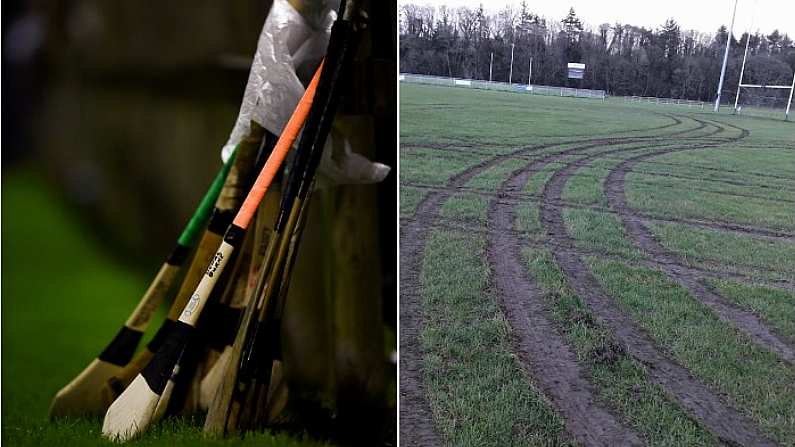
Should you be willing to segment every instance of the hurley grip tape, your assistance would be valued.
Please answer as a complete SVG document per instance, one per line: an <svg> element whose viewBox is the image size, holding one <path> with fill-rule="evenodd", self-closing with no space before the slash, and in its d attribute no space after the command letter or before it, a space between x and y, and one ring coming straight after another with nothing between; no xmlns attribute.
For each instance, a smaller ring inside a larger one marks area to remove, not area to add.
<svg viewBox="0 0 795 447"><path fill-rule="evenodd" d="M157 351L152 359L142 371L141 373L152 391L160 396L172 374L173 370L189 341L195 329L191 325L177 321L172 328L170 336L166 339L161 347Z"/></svg>
<svg viewBox="0 0 795 447"><path fill-rule="evenodd" d="M216 208L214 210L207 227L208 230L218 235L222 235L225 231L234 218L235 212L234 210L223 210Z"/></svg>
<svg viewBox="0 0 795 447"><path fill-rule="evenodd" d="M173 266L181 266L187 259L191 251L191 247L186 246L178 243L175 247L171 254L166 262Z"/></svg>
<svg viewBox="0 0 795 447"><path fill-rule="evenodd" d="M169 338L173 328L175 326L176 322L170 319L166 319L162 324L154 336L147 345L147 348L149 351L154 353L158 351L165 341L165 340Z"/></svg>
<svg viewBox="0 0 795 447"><path fill-rule="evenodd" d="M119 366L124 366L130 361L143 334L141 331L131 329L124 325L111 342L99 356L100 360Z"/></svg>
<svg viewBox="0 0 795 447"><path fill-rule="evenodd" d="M201 331L206 339L209 346L216 351L222 351L225 347L233 344L242 313L242 309L230 307L226 304L215 301L210 304L208 309L206 310L207 318L201 326Z"/></svg>

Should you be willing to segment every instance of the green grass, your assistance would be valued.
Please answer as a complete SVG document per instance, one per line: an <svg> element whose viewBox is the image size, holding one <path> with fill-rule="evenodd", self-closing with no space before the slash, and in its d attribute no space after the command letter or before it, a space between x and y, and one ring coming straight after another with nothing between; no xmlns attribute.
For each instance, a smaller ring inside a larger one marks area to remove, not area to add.
<svg viewBox="0 0 795 447"><path fill-rule="evenodd" d="M470 187L488 190L495 190L516 170L526 165L527 161L524 159L509 158L496 165L490 169L472 178L466 185Z"/></svg>
<svg viewBox="0 0 795 447"><path fill-rule="evenodd" d="M671 120L661 115L639 114L634 110L596 101L567 98L521 95L497 92L404 84L400 87L401 116L400 139L416 139L419 135L438 140L449 138L487 144L531 144L541 138L568 137L573 134L588 137L601 135L608 136L615 132L630 129L648 129L668 124ZM442 109L427 106L427 104L444 103L449 107Z"/></svg>
<svg viewBox="0 0 795 447"><path fill-rule="evenodd" d="M445 184L449 177L472 164L476 162L476 159L462 155L457 155L430 149L424 150L414 150L408 153L401 158L401 166L400 179L401 183L414 183L436 185L441 185Z"/></svg>
<svg viewBox="0 0 795 447"><path fill-rule="evenodd" d="M462 220L470 222L485 223L488 204L488 198L474 193L459 193L449 198L442 207L441 212L442 216L456 220Z"/></svg>
<svg viewBox="0 0 795 447"><path fill-rule="evenodd" d="M2 444L19 446L34 445L115 445L101 437L101 419L76 419L48 422L47 413L52 396L98 355L112 338L147 287L151 272L132 271L100 248L100 243L75 216L63 207L34 170L3 172L2 220L3 260L2 281ZM199 421L166 420L133 444L150 446L171 445L323 445L319 442L283 434L260 434L224 441L203 441Z"/></svg>
<svg viewBox="0 0 795 447"><path fill-rule="evenodd" d="M405 217L413 215L416 210L416 208L425 196L425 191L421 189L407 186L401 187L399 192L400 196L400 216Z"/></svg>
<svg viewBox="0 0 795 447"><path fill-rule="evenodd" d="M536 202L528 201L522 201L517 207L515 212L516 214L514 225L515 230L531 234L538 232L541 228L541 224L539 218L539 210Z"/></svg>
<svg viewBox="0 0 795 447"><path fill-rule="evenodd" d="M706 178L743 180L751 172L757 180L761 180L766 184L788 184L791 189L795 184L795 175L793 171L795 160L792 149L770 148L770 145L780 146L787 145L792 146L793 124L788 125L780 123L775 129L764 130L753 128L753 132L748 139L716 148L709 148L697 151L672 153L656 157L648 162L674 163L675 172L697 175L705 175ZM756 121L742 122L745 127L758 127L761 123ZM727 121L727 117L722 116L720 121ZM778 177L785 177L784 181Z"/></svg>
<svg viewBox="0 0 795 447"><path fill-rule="evenodd" d="M426 353L423 360L426 384L436 425L451 446L562 445L561 422L521 370L510 347L510 328L487 289L487 268L484 261L484 244L481 239L450 231L434 231L429 238L422 269L423 304L426 326L421 335L422 346Z"/></svg>
<svg viewBox="0 0 795 447"><path fill-rule="evenodd" d="M766 228L791 230L795 228L795 223L792 219L792 207L774 201L757 198L743 198L731 197L724 194L680 189L662 188L637 181L637 174L631 173L626 176L626 195L629 207L659 216L711 220L758 226Z"/></svg>
<svg viewBox="0 0 795 447"><path fill-rule="evenodd" d="M649 228L662 245L682 258L687 262L693 264L698 264L702 261L714 261L731 266L735 265L753 267L772 272L779 272L795 280L795 247L792 243L711 229L697 228L687 225L672 223L652 223Z"/></svg>
<svg viewBox="0 0 795 447"><path fill-rule="evenodd" d="M768 141L752 134L742 145L760 145L755 150L737 146L740 142L720 149L709 149L668 154L657 157L639 165L639 169L646 170L651 169L661 172L674 172L693 177L702 177L706 180L728 180L766 186L762 188L755 186L708 186L713 192L693 190L690 186L704 187L703 182L679 179L651 178L646 174L631 173L626 176L626 192L629 206L656 214L675 217L711 219L758 226L791 230L795 228L792 203L781 203L775 199L792 200L795 189L795 151L765 148ZM780 135L782 140L774 144L792 144L792 128L789 134L778 129L772 136ZM725 194L736 193L752 195L759 197L739 197ZM756 123L752 121L743 125Z"/></svg>
<svg viewBox="0 0 795 447"><path fill-rule="evenodd" d="M612 255L621 256L626 259L636 260L642 258L640 251L627 239L620 221L616 215L609 213L587 209L564 209L563 216L568 232L576 241L577 246L589 250L597 251Z"/></svg>
<svg viewBox="0 0 795 447"><path fill-rule="evenodd" d="M547 164L540 170L532 175L522 191L528 194L542 194L544 186L554 174L554 173L565 165L561 162L551 162Z"/></svg>
<svg viewBox="0 0 795 447"><path fill-rule="evenodd" d="M633 181L640 182L656 187L670 189L674 191L684 191L695 189L729 196L739 200L744 200L744 197L755 197L777 201L781 201L783 206L787 206L785 202L792 202L795 195L795 190L789 189L784 184L776 185L776 181L767 182L763 183L756 179L746 177L739 181L747 184L733 184L731 179L707 178L706 174L708 170L694 176L699 178L682 178L687 174L678 173L680 177L665 177L660 170L651 170L655 172L660 172L660 176L644 173L633 173Z"/></svg>
<svg viewBox="0 0 795 447"><path fill-rule="evenodd" d="M795 341L795 294L782 290L761 286L744 284L726 280L709 279L708 283L720 292L722 296L751 311L758 315L781 334Z"/></svg>

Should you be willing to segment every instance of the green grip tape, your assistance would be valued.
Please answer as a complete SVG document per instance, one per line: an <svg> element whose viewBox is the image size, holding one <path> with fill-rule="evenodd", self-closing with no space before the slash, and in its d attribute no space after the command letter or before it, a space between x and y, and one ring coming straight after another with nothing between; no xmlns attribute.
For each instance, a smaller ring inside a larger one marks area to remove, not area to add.
<svg viewBox="0 0 795 447"><path fill-rule="evenodd" d="M178 244L187 247L193 247L207 223L216 201L219 196L232 165L237 151L236 145L229 158L219 171L208 190L202 199L199 205L178 239Z"/></svg>

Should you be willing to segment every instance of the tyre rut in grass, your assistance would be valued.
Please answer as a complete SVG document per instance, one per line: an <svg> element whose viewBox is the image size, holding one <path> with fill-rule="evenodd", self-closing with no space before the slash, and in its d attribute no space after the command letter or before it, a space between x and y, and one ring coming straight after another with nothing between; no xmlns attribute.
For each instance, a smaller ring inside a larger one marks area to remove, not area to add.
<svg viewBox="0 0 795 447"><path fill-rule="evenodd" d="M400 318L401 324L400 347L401 352L400 391L401 406L408 411L400 411L400 435L402 440L410 445L441 445L440 439L433 425L433 419L422 378L422 353L419 347L419 336L422 326L421 315L419 275L421 268L421 258L429 231L433 224L433 216L437 214L443 203L452 195L451 190L466 183L478 174L512 157L523 155L543 149L575 143L570 141L566 141L526 147L481 161L450 178L443 190L429 192L416 207L415 216L429 216L411 221L403 221L401 225L401 271ZM633 142L633 137L606 140L597 138L590 143L571 150L571 152L587 148L598 147L607 142L618 144L628 141ZM616 439L638 439L625 428L619 428L614 424L608 424ZM586 433L582 432L583 421L577 420L575 433L583 440L594 440ZM581 402L588 404L596 401L584 389ZM565 154L555 154L547 157L550 161L565 156ZM602 420L609 421L608 413L601 413ZM550 382L555 381L550 376Z"/></svg>
<svg viewBox="0 0 795 447"><path fill-rule="evenodd" d="M650 366L648 370L651 378L665 388L689 414L723 441L740 445L775 445L768 437L761 433L756 425L725 402L723 398L692 376L690 372L661 352L657 346L631 318L624 314L606 293L580 257L564 252L554 252L553 257L575 291L587 304L594 315L607 325L614 335L625 347L628 353L641 362ZM556 173L544 186L544 199L541 203L540 218L544 231L554 239L574 242L568 234L560 208L545 205L546 200L554 201L560 199L567 179L574 173L575 169L565 169ZM505 189L521 189L529 178L528 174L538 170L535 162L519 172L504 184ZM622 152L619 150L602 152L603 154Z"/></svg>
<svg viewBox="0 0 795 447"><path fill-rule="evenodd" d="M687 269L678 268L675 264L683 262L678 256L661 245L640 218L629 208L625 193L625 178L627 173L632 171L633 167L647 159L671 153L704 149L704 147L664 149L629 158L611 170L605 182L604 187L610 208L616 212L620 218L626 234L633 244L652 258L658 260L663 271L672 279L686 288L690 294L709 307L724 321L740 329L757 344L775 353L782 359L792 364L795 360L795 349L792 342L781 337L771 330L756 315L733 304L703 284L700 277Z"/></svg>
<svg viewBox="0 0 795 447"><path fill-rule="evenodd" d="M430 192L417 206L414 218L402 220L402 234L403 240L419 241L411 251L406 250L406 253L401 253L401 257L405 260L412 260L421 249L424 244L422 240L416 236L422 236L422 228L433 224L434 217L438 212L439 208L446 198L454 192L451 187L459 187L466 183L466 181L474 175L473 170L485 169L497 163L503 156L490 160L484 161L462 173L460 176L464 180L453 186L454 181L448 182L447 191L438 191ZM768 442L764 437L753 432L753 428L751 428L752 436L756 441ZM406 354L404 346L404 340L401 340L401 346L404 362L406 358ZM407 299L402 292L401 300L402 306L406 306ZM402 278L401 281L404 285L410 285L411 281L407 281ZM697 129L702 129L707 125L702 122ZM421 373L415 371L414 373L418 379ZM416 320L416 311L411 313ZM401 398L406 402L404 395L401 393ZM401 377L402 383L405 383L405 378ZM405 261L403 268L406 268L407 264ZM401 321L405 320L401 314ZM516 153L506 155L508 156L515 155ZM579 150L586 148L576 148ZM553 160L557 156L552 156Z"/></svg>

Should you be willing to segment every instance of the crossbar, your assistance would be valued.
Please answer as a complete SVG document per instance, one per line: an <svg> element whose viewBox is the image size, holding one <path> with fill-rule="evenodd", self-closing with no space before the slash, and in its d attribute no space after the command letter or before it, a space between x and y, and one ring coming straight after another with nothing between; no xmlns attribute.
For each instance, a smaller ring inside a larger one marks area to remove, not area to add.
<svg viewBox="0 0 795 447"><path fill-rule="evenodd" d="M781 85L769 85L749 84L740 84L740 87L755 88L761 88L782 89L789 89L793 88L791 86Z"/></svg>

